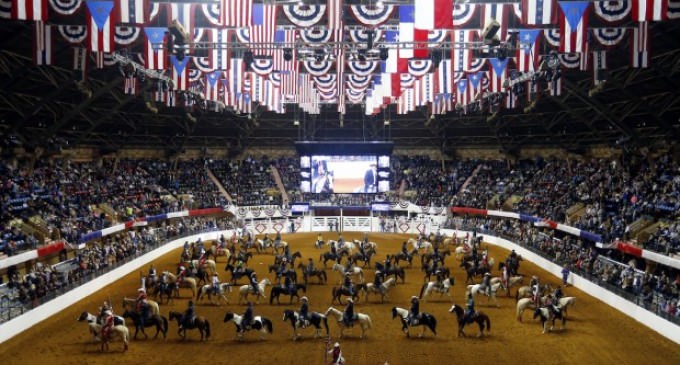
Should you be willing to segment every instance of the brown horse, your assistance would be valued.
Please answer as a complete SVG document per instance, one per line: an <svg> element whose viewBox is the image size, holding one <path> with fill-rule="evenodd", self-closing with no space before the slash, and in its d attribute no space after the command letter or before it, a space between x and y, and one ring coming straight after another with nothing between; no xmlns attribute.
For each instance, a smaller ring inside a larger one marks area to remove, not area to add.
<svg viewBox="0 0 680 365"><path fill-rule="evenodd" d="M333 303L337 300L342 306L341 296L351 296L353 301L357 301L359 297L359 286L364 284L358 284L354 289L352 294L350 295L349 291L344 287L333 287L332 292L332 301Z"/></svg>
<svg viewBox="0 0 680 365"><path fill-rule="evenodd" d="M198 329L201 335L201 341L206 340L210 337L210 325L208 321L205 317L200 316L196 316L192 324L187 325L186 322L182 327L182 320L183 314L179 312L169 311L169 320L176 320L179 328L177 333L183 338L181 339L186 339L186 329Z"/></svg>
<svg viewBox="0 0 680 365"><path fill-rule="evenodd" d="M449 311L456 314L458 323L458 337L462 336L466 338L466 336L463 330L466 324L477 323L479 327L480 332L477 337L482 337L484 334L484 323L486 323L486 328L487 332L490 331L490 320L488 316L482 312L477 312L469 322L465 317L463 308L454 304L453 304Z"/></svg>
<svg viewBox="0 0 680 365"><path fill-rule="evenodd" d="M327 275L324 269L315 269L310 273L308 273L305 267L302 263L299 263L297 267L299 269L302 271L303 275L304 284L306 285L308 284L308 280L312 277L317 277L319 281L319 284L325 284L327 281Z"/></svg>

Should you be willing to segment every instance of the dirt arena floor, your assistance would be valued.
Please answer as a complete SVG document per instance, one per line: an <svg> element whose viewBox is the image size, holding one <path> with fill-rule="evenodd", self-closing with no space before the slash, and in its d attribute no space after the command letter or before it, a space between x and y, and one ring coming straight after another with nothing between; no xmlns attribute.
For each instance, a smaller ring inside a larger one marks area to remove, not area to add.
<svg viewBox="0 0 680 365"><path fill-rule="evenodd" d="M391 307L396 306L408 308L410 296L418 293L423 282L419 261L407 270L406 285L399 285L391 290L388 302L379 305L373 295L367 305L362 297L354 311L370 314L374 327L363 340L358 338L360 331L356 325L343 339L338 339L339 329L335 321L329 320L332 342L340 341L347 364L554 364L678 364L680 360L680 346L604 304L572 287L565 289L565 296L577 296L576 306L570 310L566 330L542 335L539 321L531 320L531 313L524 313L524 323L515 320L515 298L499 297L500 308L485 306L485 298L477 299L477 308L491 317L491 330L488 336L476 339L477 325L466 326L467 338L456 338L455 315L448 313L451 304L448 299L430 300L421 304L421 311L433 314L438 320L437 337L428 332L424 338L406 338L398 319L391 319ZM197 330L190 331L185 342L178 337L176 323L171 323L167 339L131 341L129 352L122 353L122 343L112 343L110 353L100 353L98 344L91 344L86 324L75 321L82 311L94 312L108 296L114 300L116 313L120 314L122 297L135 295L140 283L140 273L134 271L104 290L94 293L71 308L48 319L0 346L0 358L4 364L238 364L324 364L324 339L312 339L313 329L303 329L303 339L293 342L291 325L282 321L282 311L287 308L298 310L299 304L268 305L268 300L255 306L255 314L270 318L274 324L274 332L261 342L257 332L247 332L244 341L236 341L234 323L222 323L226 311L244 312L245 306L234 304L239 300L236 292L230 293L231 304L219 306L204 303L197 306L197 315L208 316L212 326L212 337L201 344ZM325 285L310 285L307 294L310 299L310 310L324 312L331 304L331 288L338 283L339 275L329 270L329 283ZM302 251L304 263L309 256L317 260L321 251L312 247L316 234L302 233L282 237L291 243L291 252ZM370 240L378 243L378 258L398 252L405 236L394 234L370 234ZM456 284L453 290L455 303L464 305L464 274L453 257L447 257L446 265L453 268ZM260 279L273 276L267 274L267 265L273 262L272 255L256 255L249 264L256 270ZM557 286L559 280L525 261L519 271L526 276L537 275L543 280ZM168 306L161 306L161 313L167 317L169 310L184 311L190 296L190 289L181 289L181 298ZM180 254L179 249L155 261L158 270L174 269ZM498 262L509 252L490 245L491 256ZM224 258L218 261L219 276L225 281L230 274L224 272ZM366 269L368 282L373 280L374 269ZM345 239L360 238L361 234L346 233ZM337 233L325 233L324 238L337 238ZM420 334L419 328L411 333Z"/></svg>

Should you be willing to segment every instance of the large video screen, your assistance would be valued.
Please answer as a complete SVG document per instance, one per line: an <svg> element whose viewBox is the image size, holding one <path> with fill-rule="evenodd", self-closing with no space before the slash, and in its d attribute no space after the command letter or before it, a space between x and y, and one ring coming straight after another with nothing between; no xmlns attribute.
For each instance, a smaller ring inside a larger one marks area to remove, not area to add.
<svg viewBox="0 0 680 365"><path fill-rule="evenodd" d="M389 156L380 156L380 165L388 167L379 167L379 157L374 155L313 155L311 156L301 156L301 184L300 188L302 192L321 193L372 193L389 191Z"/></svg>

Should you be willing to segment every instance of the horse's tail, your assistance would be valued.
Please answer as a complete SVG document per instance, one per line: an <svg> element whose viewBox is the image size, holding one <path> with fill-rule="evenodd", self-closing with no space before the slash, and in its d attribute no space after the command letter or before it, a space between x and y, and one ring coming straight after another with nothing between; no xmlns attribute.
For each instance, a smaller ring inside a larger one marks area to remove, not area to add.
<svg viewBox="0 0 680 365"><path fill-rule="evenodd" d="M432 315L429 316L430 320L430 328L435 335L436 335L436 328L437 322L436 318Z"/></svg>
<svg viewBox="0 0 680 365"><path fill-rule="evenodd" d="M486 323L486 327L487 331L490 331L490 319L487 315L486 317L485 315L484 320Z"/></svg>
<svg viewBox="0 0 680 365"><path fill-rule="evenodd" d="M324 253L320 254L319 262L322 262L323 260L323 258L324 254L322 254Z"/></svg>
<svg viewBox="0 0 680 365"><path fill-rule="evenodd" d="M209 320L205 319L204 320L205 325L206 339L210 337L211 333Z"/></svg>
<svg viewBox="0 0 680 365"><path fill-rule="evenodd" d="M421 288L419 296L419 299L422 299L426 288L427 288L428 284L429 283L424 283L422 287Z"/></svg>
<svg viewBox="0 0 680 365"><path fill-rule="evenodd" d="M370 330L373 326L372 321L370 316L366 315L367 323L368 330L369 328Z"/></svg>
<svg viewBox="0 0 680 365"><path fill-rule="evenodd" d="M161 329L165 338L166 337L169 326L168 325L168 320L166 317L162 316L160 316L161 320Z"/></svg>
<svg viewBox="0 0 680 365"><path fill-rule="evenodd" d="M515 297L517 303L519 300L519 287L518 290L516 291L516 295Z"/></svg>
<svg viewBox="0 0 680 365"><path fill-rule="evenodd" d="M278 297L277 293L278 295L277 287L273 287L270 294L270 305L274 304L273 303L274 297L276 296Z"/></svg>
<svg viewBox="0 0 680 365"><path fill-rule="evenodd" d="M324 269L323 271L322 269L321 274L323 276L323 280L325 284L327 281L327 275Z"/></svg>

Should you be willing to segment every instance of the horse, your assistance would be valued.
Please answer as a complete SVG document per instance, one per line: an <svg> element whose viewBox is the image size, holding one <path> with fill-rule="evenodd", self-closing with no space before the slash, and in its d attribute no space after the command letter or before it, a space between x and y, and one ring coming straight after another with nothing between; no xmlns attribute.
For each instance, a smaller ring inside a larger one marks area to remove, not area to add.
<svg viewBox="0 0 680 365"><path fill-rule="evenodd" d="M558 305L562 313L565 318L567 317L567 311L569 307L573 307L575 305L576 301L576 297L563 297L558 300Z"/></svg>
<svg viewBox="0 0 680 365"><path fill-rule="evenodd" d="M529 298L522 298L517 301L516 313L516 317L519 322L522 322L522 315L524 311L528 308L535 308L535 305L533 299Z"/></svg>
<svg viewBox="0 0 680 365"><path fill-rule="evenodd" d="M441 286L437 286L437 282L433 281L423 284L419 295L419 299L425 301L425 297L431 293L436 292L440 293L440 299L445 292L452 302L453 299L450 292L450 288L454 285L454 281L453 276L442 281Z"/></svg>
<svg viewBox="0 0 680 365"><path fill-rule="evenodd" d="M241 339L246 330L254 329L262 333L260 335L260 340L264 340L264 334L269 333L273 333L273 323L268 319L264 317L260 316L255 316L250 326L243 326L242 323L243 316L236 314L232 312L227 312L224 318L224 322L233 321L236 327L238 339Z"/></svg>
<svg viewBox="0 0 680 365"><path fill-rule="evenodd" d="M370 266L370 261L373 255L375 255L375 251L369 248L365 250L365 254L361 254L360 252L357 252L349 256L352 261L354 262L363 261L364 263L363 267Z"/></svg>
<svg viewBox="0 0 680 365"><path fill-rule="evenodd" d="M232 287L231 283L220 283L218 287L218 291L216 295L217 299L217 305L221 305L221 301L222 299L227 305L229 302L228 298L225 293L229 293L232 291ZM196 300L199 303L203 297L207 294L210 301L213 302L212 295L213 297L214 291L212 284L208 284L202 286L197 295Z"/></svg>
<svg viewBox="0 0 680 365"><path fill-rule="evenodd" d="M363 269L359 267L355 266L351 267L346 273L344 266L340 264L337 263L332 266L332 271L336 271L340 273L341 282L347 272L352 276L358 276L359 278L360 283L364 283Z"/></svg>
<svg viewBox="0 0 680 365"><path fill-rule="evenodd" d="M261 239L256 239L254 243L255 248L258 254L265 252L268 248L272 248L271 249L272 254L274 254L274 249L273 240L269 239L265 241Z"/></svg>
<svg viewBox="0 0 680 365"><path fill-rule="evenodd" d="M419 243L417 239L410 238L407 242L412 245L412 246L415 250L419 251L423 249L427 252L431 251L433 247L431 242L423 240L423 241Z"/></svg>
<svg viewBox="0 0 680 365"><path fill-rule="evenodd" d="M131 318L135 326L135 334L133 337L135 340L140 329L145 338L148 339L148 337L144 330L145 326L146 327L156 326L156 333L153 339L156 339L159 333L162 333L164 340L167 336L168 326L168 319L160 315L154 315L144 320L144 324L142 326L141 320L141 316L137 312L126 310L123 315L124 318Z"/></svg>
<svg viewBox="0 0 680 365"><path fill-rule="evenodd" d="M344 296L351 296L352 300L355 301L359 298L359 290L361 285L364 285L362 284L358 284L354 289L353 293L349 294L351 293L343 286L339 287L333 287L332 290L332 302L338 301L338 303L342 305L341 297Z"/></svg>
<svg viewBox="0 0 680 365"><path fill-rule="evenodd" d="M502 288L507 291L506 292L508 297L510 297L510 288L515 285L523 283L524 277L522 275L518 275L514 276L509 276L507 285L502 281L500 277L495 277L491 278L490 283L490 284L494 284L498 282L501 283L501 288Z"/></svg>
<svg viewBox="0 0 680 365"><path fill-rule="evenodd" d="M359 322L361 329L361 333L360 338L363 339L367 330L371 329L373 325L371 318L367 314L361 313L355 313L352 322ZM328 317L330 313L335 317L340 328L340 338L343 338L345 329L348 328L345 323L343 319L343 312L334 308L335 307L329 307L327 311L323 314ZM352 324L348 327L351 328Z"/></svg>
<svg viewBox="0 0 680 365"><path fill-rule="evenodd" d="M178 288L190 288L192 292L192 298L196 296L197 292L197 287L196 278L184 277L181 282L177 282L177 276L171 273L168 273L168 279L170 283L176 283L178 284Z"/></svg>
<svg viewBox="0 0 680 365"><path fill-rule="evenodd" d="M357 287L357 292L364 291L366 299L366 302L368 302L368 294L371 293L381 295L381 303L384 303L385 298L387 297L387 293L390 289L396 285L396 281L395 278L389 278L382 283L382 290L375 287L374 283L358 284Z"/></svg>
<svg viewBox="0 0 680 365"><path fill-rule="evenodd" d="M338 263L340 263L341 259L340 255L335 254L332 252L328 251L321 254L320 255L319 263L323 261L324 267L326 267L328 261L334 260Z"/></svg>
<svg viewBox="0 0 680 365"><path fill-rule="evenodd" d="M306 286L310 277L317 277L319 280L319 284L325 284L327 281L327 275L324 269L314 269L311 273L307 271L306 267L301 263L297 265L297 268L302 270L304 283Z"/></svg>
<svg viewBox="0 0 680 365"><path fill-rule="evenodd" d="M282 264L284 258L293 266L296 259L296 258L300 258L303 256L302 255L299 251L295 251L294 253L287 255L283 254L275 256L274 264Z"/></svg>
<svg viewBox="0 0 680 365"><path fill-rule="evenodd" d="M401 278L402 284L405 284L405 272L404 268L397 266L391 266L390 269L386 270L383 264L379 262L375 262L375 268L383 273L385 277L392 275L394 275L394 279L396 280ZM397 284L395 281L395 285Z"/></svg>
<svg viewBox="0 0 680 365"><path fill-rule="evenodd" d="M314 338L318 338L320 336L321 326L322 323L325 328L327 336L329 333L327 318L326 316L320 313L316 312L308 312L308 318L307 323L303 323L300 321L299 312L291 310L286 309L288 310L284 310L283 317L283 321L290 321L291 325L293 329L293 340L297 340L300 335L297 331L299 329L308 327L311 324L315 329L315 333Z"/></svg>
<svg viewBox="0 0 680 365"><path fill-rule="evenodd" d="M566 317L564 317L561 311L557 312L552 312L549 308L545 307L540 307L535 309L533 318L535 319L540 316L541 321L544 335L546 332L546 323L551 320L551 325L549 331L553 330L555 323L555 319L561 319L561 325L560 330L564 329L566 325Z"/></svg>
<svg viewBox="0 0 680 365"><path fill-rule="evenodd" d="M440 267L436 269L434 269L430 267L426 267L421 269L425 272L424 279L425 282L430 281L431 276L436 274L436 271L441 271L441 274L445 277L449 277L451 276L449 267Z"/></svg>
<svg viewBox="0 0 680 365"><path fill-rule="evenodd" d="M472 261L463 261L460 266L462 268L466 271L467 275L466 279L466 283L474 283L474 277L478 275L482 277L485 273L490 272L490 266L491 268L495 260L492 258L488 260L488 265L481 265L475 266Z"/></svg>
<svg viewBox="0 0 680 365"><path fill-rule="evenodd" d="M456 314L458 323L458 337L462 336L466 338L466 334L464 332L464 327L469 324L473 323L477 323L479 327L480 332L477 337L482 337L484 334L484 324L486 324L486 328L487 332L490 331L490 319L485 313L477 311L468 321L465 317L463 308L455 304L453 304L449 311Z"/></svg>
<svg viewBox="0 0 680 365"><path fill-rule="evenodd" d="M415 324L412 323L409 317L409 311L405 309L398 307L392 307L392 317L394 320L398 315L401 320L402 326L402 330L406 333L407 337L410 337L409 328L413 326L422 326L422 331L419 337L423 337L426 327L430 329L436 337L436 326L437 322L435 317L430 314L425 312L421 312Z"/></svg>
<svg viewBox="0 0 680 365"><path fill-rule="evenodd" d="M238 270L232 265L231 264L227 264L225 268L225 271L230 271L231 273L231 278L230 282L231 282L233 286L238 280L239 279L243 277L249 278L252 273L255 272L253 269L247 268L243 268L242 270Z"/></svg>
<svg viewBox="0 0 680 365"><path fill-rule="evenodd" d="M344 255L348 255L347 256L351 255L355 248L354 242L346 241L344 243L340 244L336 244L336 248L338 256L341 257Z"/></svg>
<svg viewBox="0 0 680 365"><path fill-rule="evenodd" d="M266 287L272 283L268 278L264 278L259 282L258 287L259 291L256 293L253 290L250 284L242 285L239 290L239 305L243 300L247 299L248 294L253 294L257 294L256 303L259 303L259 297L266 298L265 291Z"/></svg>
<svg viewBox="0 0 680 365"><path fill-rule="evenodd" d="M499 305L496 296L496 291L500 288L501 284L500 282L490 285L490 290L482 289L482 284L467 285L467 292L471 293L473 296L478 294L482 294L488 296L487 302L492 299L496 304L497 308Z"/></svg>
<svg viewBox="0 0 680 365"><path fill-rule="evenodd" d="M425 267L425 266L429 265L432 260L435 259L434 253L426 252L421 257L421 267ZM445 258L451 254L450 250L446 249L447 250L440 251L438 256L437 259L443 266L444 264Z"/></svg>
<svg viewBox="0 0 680 365"><path fill-rule="evenodd" d="M270 305L273 304L274 299L276 299L278 305L280 303L279 299L280 295L290 295L290 304L292 304L293 297L296 297L299 302L300 297L298 291L301 290L306 293L306 284L295 284L292 292L289 288L285 288L280 286L276 286L272 287L270 295Z"/></svg>
<svg viewBox="0 0 680 365"><path fill-rule="evenodd" d="M102 324L101 322L101 318L96 316L95 315L85 311L85 312L80 313L82 314L77 318L77 321L81 322L85 321L89 324L90 323ZM125 324L125 320L122 316L116 315L114 315L114 326L117 325L123 325Z"/></svg>
<svg viewBox="0 0 680 365"><path fill-rule="evenodd" d="M171 311L169 313L169 320L176 320L178 327L178 335L182 336L182 340L186 340L186 330L193 329L198 329L201 335L201 341L206 340L210 337L211 333L210 326L208 319L202 316L195 316L193 323L187 324L182 325L183 314L179 312Z"/></svg>
<svg viewBox="0 0 680 365"><path fill-rule="evenodd" d="M533 296L532 289L530 286L522 286L517 290L515 298L517 302L518 301L523 298L529 298Z"/></svg>
<svg viewBox="0 0 680 365"><path fill-rule="evenodd" d="M191 260L190 263L193 267L199 268L200 267L202 268L211 270L211 274L212 273L218 272L216 270L216 264L214 260L204 260L202 264L200 260Z"/></svg>
<svg viewBox="0 0 680 365"><path fill-rule="evenodd" d="M91 333L95 335L95 339L99 339L101 342L101 351L108 351L109 347L109 342L118 339L122 340L124 344L123 352L128 351L129 337L129 332L128 328L124 325L115 325L112 327L108 337L104 336L101 336L102 325L95 323L89 323L88 325Z"/></svg>
<svg viewBox="0 0 680 365"><path fill-rule="evenodd" d="M173 282L165 284L165 287L160 281L155 284L151 297L158 298L160 303L162 304L163 295L167 296L167 300L166 304L169 304L172 299L174 302L173 295L178 295L178 291L179 287L177 283Z"/></svg>
<svg viewBox="0 0 680 365"><path fill-rule="evenodd" d="M377 243L369 241L364 244L364 250L367 252L372 249L373 253L377 253ZM354 238L353 243L357 246L358 246L362 244L362 241L355 239Z"/></svg>
<svg viewBox="0 0 680 365"><path fill-rule="evenodd" d="M234 264L238 262L238 261L242 261L247 264L248 260L253 256L252 252L240 251L238 252L240 253L231 256L229 260L227 260L227 265L234 263ZM225 270L227 270L226 268L225 266Z"/></svg>
<svg viewBox="0 0 680 365"><path fill-rule="evenodd" d="M413 258L417 255L419 255L417 250L414 249L413 251L408 254L406 254L403 252L398 252L392 255L392 256L395 260L395 265L398 265L400 261L404 261L408 262L408 267L411 268L412 266L412 262Z"/></svg>
<svg viewBox="0 0 680 365"><path fill-rule="evenodd" d="M207 257L213 256L215 258L215 262L217 262L217 258L221 256L225 256L228 262L231 256L231 252L228 248L215 244L214 244L206 251Z"/></svg>
<svg viewBox="0 0 680 365"><path fill-rule="evenodd" d="M157 302L153 300L147 299L146 301L148 306L149 306L150 311L150 315L160 315L160 313L159 306ZM124 299L123 297L123 309L124 307L125 309L128 304L135 306L136 306L137 302L137 298L129 298L125 297Z"/></svg>

